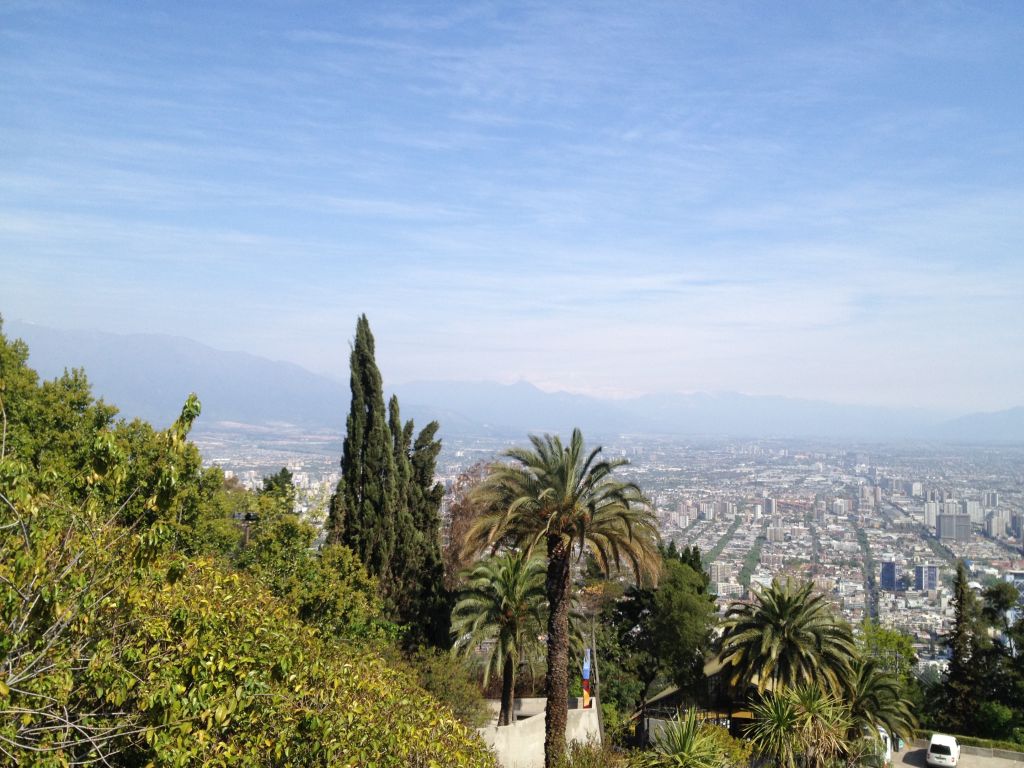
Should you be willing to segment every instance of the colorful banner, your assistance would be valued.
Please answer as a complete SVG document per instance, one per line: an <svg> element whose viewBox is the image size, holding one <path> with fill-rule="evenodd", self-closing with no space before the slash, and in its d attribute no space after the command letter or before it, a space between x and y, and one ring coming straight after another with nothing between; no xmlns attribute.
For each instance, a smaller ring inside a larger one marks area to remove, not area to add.
<svg viewBox="0 0 1024 768"><path fill-rule="evenodd" d="M587 648L584 655L582 674L583 704L583 708L591 708L592 704L590 688L591 654L591 649Z"/></svg>

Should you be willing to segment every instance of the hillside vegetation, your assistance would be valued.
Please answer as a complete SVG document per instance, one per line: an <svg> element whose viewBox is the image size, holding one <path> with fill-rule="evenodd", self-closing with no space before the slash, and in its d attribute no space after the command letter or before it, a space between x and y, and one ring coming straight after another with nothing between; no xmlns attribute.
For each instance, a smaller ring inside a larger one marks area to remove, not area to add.
<svg viewBox="0 0 1024 768"><path fill-rule="evenodd" d="M27 365L27 347L0 334L0 754L0 763L47 766L94 764L173 766L189 765L494 766L491 755L452 711L417 685L416 671L389 649L402 631L384 616L375 581L347 549L338 545L311 551L312 530L292 515L287 493L249 493L227 482L219 469L202 469L198 452L186 437L201 408L197 399L189 397L178 420L167 431L117 419L115 407L93 399L85 374L77 370L43 383ZM247 511L261 523L247 548L234 513Z"/></svg>

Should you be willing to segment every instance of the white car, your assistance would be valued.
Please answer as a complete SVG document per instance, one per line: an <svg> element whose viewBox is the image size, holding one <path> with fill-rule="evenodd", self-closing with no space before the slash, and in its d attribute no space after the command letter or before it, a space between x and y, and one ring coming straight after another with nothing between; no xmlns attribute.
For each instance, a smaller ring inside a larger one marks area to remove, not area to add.
<svg viewBox="0 0 1024 768"><path fill-rule="evenodd" d="M927 765L939 768L948 768L958 765L960 754L960 746L955 737L943 734L932 734L926 756Z"/></svg>

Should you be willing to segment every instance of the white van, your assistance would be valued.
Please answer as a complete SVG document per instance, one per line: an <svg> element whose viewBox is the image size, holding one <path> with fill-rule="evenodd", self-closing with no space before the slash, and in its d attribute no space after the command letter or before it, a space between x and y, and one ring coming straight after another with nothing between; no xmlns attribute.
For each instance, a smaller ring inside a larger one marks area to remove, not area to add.
<svg viewBox="0 0 1024 768"><path fill-rule="evenodd" d="M889 734L880 726L878 726L878 732L881 745L881 749L882 763L885 768L890 768L893 763L893 745Z"/></svg>
<svg viewBox="0 0 1024 768"><path fill-rule="evenodd" d="M879 725L874 732L868 725L863 725L861 730L862 734L864 754L872 759L866 764L879 765L883 768L891 768L893 761L893 742L887 731Z"/></svg>
<svg viewBox="0 0 1024 768"><path fill-rule="evenodd" d="M927 765L939 768L949 768L958 765L960 753L960 746L955 737L943 734L932 734L926 756Z"/></svg>

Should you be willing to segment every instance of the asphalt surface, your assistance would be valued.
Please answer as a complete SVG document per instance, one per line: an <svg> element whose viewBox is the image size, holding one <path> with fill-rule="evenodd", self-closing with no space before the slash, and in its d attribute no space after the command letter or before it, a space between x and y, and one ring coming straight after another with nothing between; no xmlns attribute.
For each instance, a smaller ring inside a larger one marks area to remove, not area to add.
<svg viewBox="0 0 1024 768"><path fill-rule="evenodd" d="M994 757L983 757L962 752L957 768L1024 768L1024 762ZM895 753L893 759L894 766L913 766L917 768L926 768L926 749L912 747L900 752Z"/></svg>

